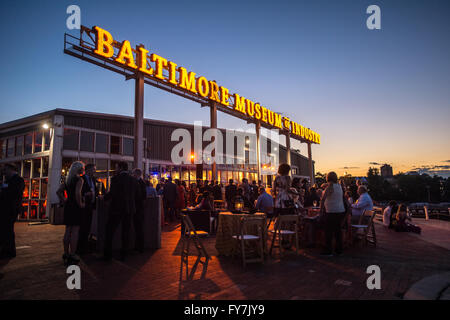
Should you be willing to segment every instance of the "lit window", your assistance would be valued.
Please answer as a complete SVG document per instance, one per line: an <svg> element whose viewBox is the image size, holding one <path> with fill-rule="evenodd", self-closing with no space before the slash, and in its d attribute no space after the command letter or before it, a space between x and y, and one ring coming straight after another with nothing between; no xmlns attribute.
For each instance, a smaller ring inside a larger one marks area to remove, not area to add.
<svg viewBox="0 0 450 320"><path fill-rule="evenodd" d="M121 137L117 136L111 136L111 142L110 153L113 154L120 154L120 143Z"/></svg>

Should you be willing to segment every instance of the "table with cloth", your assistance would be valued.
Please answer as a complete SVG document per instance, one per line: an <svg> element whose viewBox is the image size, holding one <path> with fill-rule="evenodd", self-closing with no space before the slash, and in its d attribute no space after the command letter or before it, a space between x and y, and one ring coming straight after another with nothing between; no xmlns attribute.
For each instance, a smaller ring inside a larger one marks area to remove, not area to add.
<svg viewBox="0 0 450 320"><path fill-rule="evenodd" d="M216 242L215 246L217 250L219 255L223 255L228 256L232 254L235 243L233 240L232 236L239 234L240 230L240 222L242 217L255 217L253 216L265 217L265 213L257 212L253 214L238 214L227 211L218 213L218 225L216 237ZM263 236L265 237L264 233L265 231L263 229ZM250 229L248 232L252 232ZM254 230L256 236L256 230ZM264 241L265 244L265 238Z"/></svg>
<svg viewBox="0 0 450 320"><path fill-rule="evenodd" d="M320 207L309 207L305 209L309 210L308 211L307 215L302 217L302 221L303 227L307 224L313 224L314 232L314 242L319 245L325 245L325 235L324 222L319 220L320 214ZM343 248L347 248L352 246L352 233L350 220L352 216L346 215L343 222L345 226L342 231L343 243ZM303 233L302 238L303 241L307 241L307 235Z"/></svg>

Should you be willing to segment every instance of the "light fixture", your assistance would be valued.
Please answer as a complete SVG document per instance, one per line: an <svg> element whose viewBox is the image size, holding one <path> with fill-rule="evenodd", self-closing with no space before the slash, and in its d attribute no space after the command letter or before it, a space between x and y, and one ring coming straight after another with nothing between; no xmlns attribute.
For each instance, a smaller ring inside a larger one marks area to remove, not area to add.
<svg viewBox="0 0 450 320"><path fill-rule="evenodd" d="M47 130L48 128L49 130L49 125L46 123L45 122L42 126L42 128Z"/></svg>

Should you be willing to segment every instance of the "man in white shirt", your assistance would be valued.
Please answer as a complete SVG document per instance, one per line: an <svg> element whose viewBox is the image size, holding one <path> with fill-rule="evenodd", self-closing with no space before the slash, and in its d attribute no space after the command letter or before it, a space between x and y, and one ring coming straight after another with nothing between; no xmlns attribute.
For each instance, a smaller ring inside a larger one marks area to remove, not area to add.
<svg viewBox="0 0 450 320"><path fill-rule="evenodd" d="M373 202L370 196L367 192L367 188L363 185L358 186L358 193L360 196L356 202L357 203L355 203L351 205L352 209L352 222L353 224L358 223L360 217L366 209L367 210L372 210L373 208Z"/></svg>

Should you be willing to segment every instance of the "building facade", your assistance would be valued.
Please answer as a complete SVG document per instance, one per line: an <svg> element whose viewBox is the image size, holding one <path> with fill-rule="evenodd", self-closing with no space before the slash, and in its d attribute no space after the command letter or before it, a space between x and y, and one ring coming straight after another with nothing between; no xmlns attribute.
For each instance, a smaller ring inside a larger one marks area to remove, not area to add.
<svg viewBox="0 0 450 320"><path fill-rule="evenodd" d="M96 165L97 171L96 175L108 190L116 162L126 161L132 169L134 149L134 126L132 117L59 109L50 111L9 122L0 125L0 163L15 163L19 173L25 180L25 188L23 198L23 212L18 219L25 220L43 220L49 217L51 206L58 203L56 191L73 161L79 160ZM143 166L146 177L155 183L161 178L170 176L190 183L198 180L212 180L212 165L202 164L189 164L175 165L171 159L171 150L179 141L171 141L172 132L177 129L186 129L194 137L194 126L186 124L144 119L144 151ZM248 164L249 150L246 145L244 154L245 158L241 164L217 164L217 180L225 184L230 178L239 181L246 177L249 181L258 180L256 165ZM292 176L308 178L308 158L291 149ZM262 161L262 182L270 185L277 169L272 162ZM277 144L279 151L279 163L286 162L286 148ZM262 159L271 159L270 153L261 156ZM266 150L273 150L271 145ZM203 147L210 143L203 143ZM203 130L209 129L203 126Z"/></svg>
<svg viewBox="0 0 450 320"><path fill-rule="evenodd" d="M381 176L385 178L393 177L393 168L389 164L385 164L381 166L380 169Z"/></svg>

